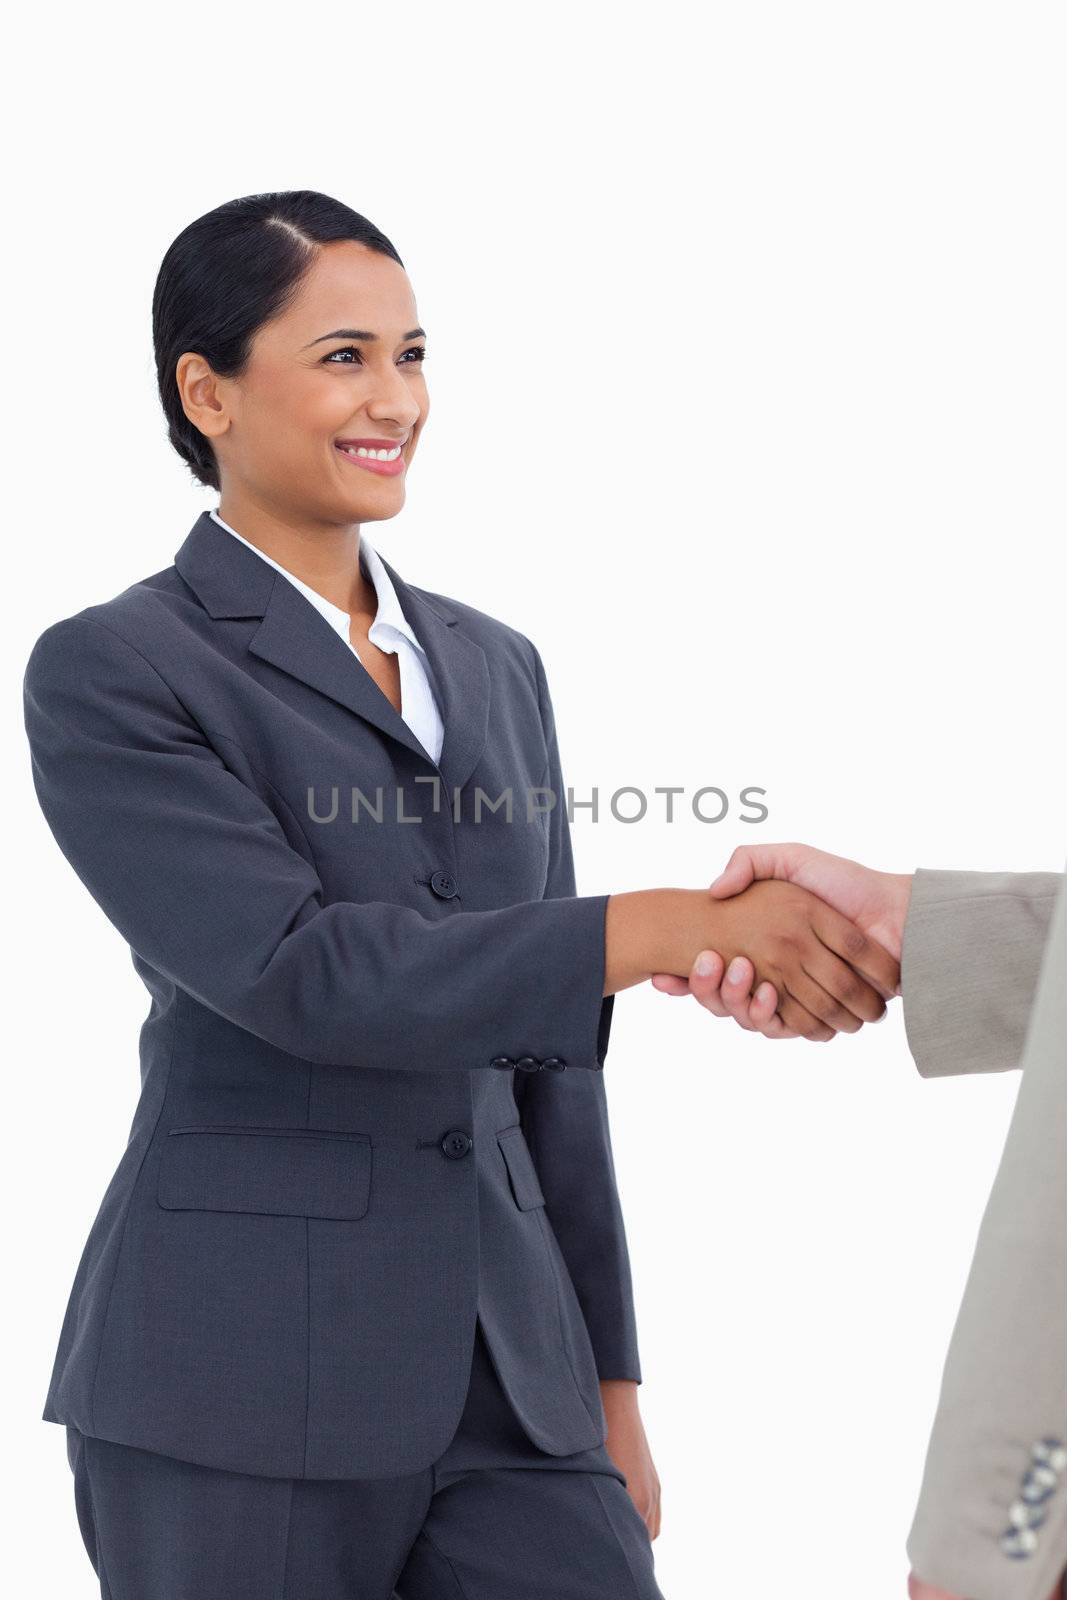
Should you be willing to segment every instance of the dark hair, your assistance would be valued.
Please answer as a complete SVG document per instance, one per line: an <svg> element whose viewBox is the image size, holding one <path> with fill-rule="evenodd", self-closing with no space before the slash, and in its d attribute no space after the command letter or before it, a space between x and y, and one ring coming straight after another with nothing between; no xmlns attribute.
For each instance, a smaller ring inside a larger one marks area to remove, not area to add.
<svg viewBox="0 0 1067 1600"><path fill-rule="evenodd" d="M208 440L184 413L176 380L176 364L183 351L197 352L221 376L236 377L245 365L255 330L285 309L322 243L352 239L404 265L392 243L367 219L338 200L310 189L252 194L229 201L191 222L171 243L159 268L152 303L153 339L158 385L170 441L200 483L217 490L220 486L216 458Z"/></svg>

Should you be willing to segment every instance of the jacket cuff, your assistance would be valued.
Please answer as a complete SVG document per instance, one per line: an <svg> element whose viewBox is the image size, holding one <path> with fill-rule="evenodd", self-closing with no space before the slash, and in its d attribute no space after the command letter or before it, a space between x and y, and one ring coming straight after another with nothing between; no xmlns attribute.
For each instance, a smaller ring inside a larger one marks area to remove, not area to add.
<svg viewBox="0 0 1067 1600"><path fill-rule="evenodd" d="M1060 873L998 873L919 869L915 874L903 933L901 983L906 1039L921 1077L1009 1070L1019 1064L1052 909L1063 879Z"/></svg>
<svg viewBox="0 0 1067 1600"><path fill-rule="evenodd" d="M622 1380L635 1382L639 1386L643 1381L635 1333L629 1313L621 1313L617 1326L605 1332L602 1325L589 1329L599 1381Z"/></svg>
<svg viewBox="0 0 1067 1600"><path fill-rule="evenodd" d="M624 1235L616 1235L617 1255L610 1278L601 1276L595 1303L591 1303L588 1289L582 1298L583 1314L589 1334L599 1379L623 1379L641 1384L642 1378L630 1268Z"/></svg>
<svg viewBox="0 0 1067 1600"><path fill-rule="evenodd" d="M606 911L609 894L598 895L565 897L538 902L532 915L549 922L559 919L559 938L549 940L548 957L541 973L531 975L532 1024L538 1048L530 1047L531 1056L555 1056L565 1061L566 1067L603 1071L610 1033L614 996L603 995L606 964ZM550 1049L541 1035L547 1032L550 1037Z"/></svg>
<svg viewBox="0 0 1067 1600"><path fill-rule="evenodd" d="M597 1033L596 1058L596 1066L602 1070L608 1048L611 1029L615 995L603 996Z"/></svg>

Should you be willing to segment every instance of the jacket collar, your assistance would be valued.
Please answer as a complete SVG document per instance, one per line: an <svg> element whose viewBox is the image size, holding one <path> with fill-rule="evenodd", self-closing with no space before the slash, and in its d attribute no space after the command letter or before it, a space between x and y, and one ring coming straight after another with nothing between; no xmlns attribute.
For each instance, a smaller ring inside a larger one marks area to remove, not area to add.
<svg viewBox="0 0 1067 1600"><path fill-rule="evenodd" d="M377 596L377 625L385 624L401 633L422 653L422 647L400 606L395 589L383 563L363 530L360 537L360 567L363 574L372 584ZM217 508L210 508L209 516L234 537L255 550L260 557L285 575L326 618L347 643L349 637L350 625L349 614L311 588L270 556L253 545L219 516Z"/></svg>
<svg viewBox="0 0 1067 1600"><path fill-rule="evenodd" d="M328 696L433 766L422 744L328 622L288 579L248 546L233 537L204 511L196 520L173 559L178 572L213 619L262 618L247 644L250 652ZM437 769L446 788L445 805L469 776L482 753L487 736L490 684L485 652L456 626L459 617L440 599L432 599L405 582L378 551L405 615L428 658L443 722L443 745Z"/></svg>

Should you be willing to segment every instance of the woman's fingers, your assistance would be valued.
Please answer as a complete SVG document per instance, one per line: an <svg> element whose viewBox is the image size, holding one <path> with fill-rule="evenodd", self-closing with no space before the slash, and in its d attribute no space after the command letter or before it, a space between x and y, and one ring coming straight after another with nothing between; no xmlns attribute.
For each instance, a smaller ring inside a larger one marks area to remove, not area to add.
<svg viewBox="0 0 1067 1600"><path fill-rule="evenodd" d="M789 1036L800 1036L815 1042L826 1042L835 1037L835 1029L806 1008L802 1002L787 987L779 997L778 1014L785 1029L789 1030ZM787 983L792 984L792 976Z"/></svg>
<svg viewBox="0 0 1067 1600"><path fill-rule="evenodd" d="M765 981L758 985L748 1005L748 1013L749 1019L756 1031L771 1039L786 1039L800 1037L799 1033L794 1029L787 1027L779 1013L779 998L778 991L772 983Z"/></svg>
<svg viewBox="0 0 1067 1600"><path fill-rule="evenodd" d="M812 926L821 942L840 957L886 1001L899 994L900 964L881 944L866 935L851 921L823 902L818 902L812 913ZM863 1020L875 1020L885 1012L883 1007L874 1015Z"/></svg>
<svg viewBox="0 0 1067 1600"><path fill-rule="evenodd" d="M787 1029L777 1013L779 999L777 990L772 983L765 981L757 986L749 1005L749 1017L758 1030L771 1038L797 1037L794 1033Z"/></svg>
<svg viewBox="0 0 1067 1600"><path fill-rule="evenodd" d="M863 1023L878 1021L885 1015L886 1003L879 992L873 988L842 958L820 943L802 958L801 965L807 977L821 987L828 997L829 1009L820 1009L818 1014L843 1031L855 1032Z"/></svg>
<svg viewBox="0 0 1067 1600"><path fill-rule="evenodd" d="M790 972L786 982L787 992L810 1013L836 1032L855 1033L863 1026L864 1019L857 1016L835 996L819 976L813 976L804 965Z"/></svg>
<svg viewBox="0 0 1067 1600"><path fill-rule="evenodd" d="M863 1024L885 1016L885 1001L899 990L899 964L889 952L825 903L818 902L811 913L808 930L773 983L767 980L758 983L754 961L738 954L727 967L719 953L705 949L697 958L687 980L676 975L654 974L652 983L663 992L678 996L689 993L717 1018L732 1017L742 1029L775 1039L799 1037L826 1043L837 1032L855 1033Z"/></svg>
<svg viewBox="0 0 1067 1600"><path fill-rule="evenodd" d="M823 989L830 1007L818 1011L820 1017L847 1034L853 1034L866 1022L879 1022L886 1013L886 1004L877 989L873 989L848 962L818 941L815 947L801 956L800 965L807 979ZM811 1002L805 999L805 1004L811 1011Z"/></svg>

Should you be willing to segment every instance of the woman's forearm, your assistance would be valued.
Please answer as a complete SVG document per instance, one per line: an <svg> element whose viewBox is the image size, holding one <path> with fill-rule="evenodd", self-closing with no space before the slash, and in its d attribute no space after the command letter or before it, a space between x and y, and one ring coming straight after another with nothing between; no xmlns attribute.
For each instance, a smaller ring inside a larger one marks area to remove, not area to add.
<svg viewBox="0 0 1067 1600"><path fill-rule="evenodd" d="M605 996L648 980L655 972L688 973L699 951L712 942L716 904L703 890L660 888L611 894L605 916Z"/></svg>

